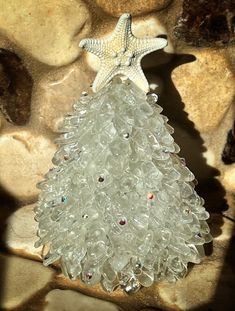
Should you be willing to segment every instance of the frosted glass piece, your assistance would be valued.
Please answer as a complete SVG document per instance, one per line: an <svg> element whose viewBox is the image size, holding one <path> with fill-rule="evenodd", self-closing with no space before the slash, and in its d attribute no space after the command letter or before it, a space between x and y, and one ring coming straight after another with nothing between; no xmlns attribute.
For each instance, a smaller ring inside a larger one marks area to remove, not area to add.
<svg viewBox="0 0 235 311"><path fill-rule="evenodd" d="M92 285L96 284L100 281L101 277L101 275L98 269L96 268L83 268L83 270L81 274L81 278L84 283L88 285Z"/></svg>
<svg viewBox="0 0 235 311"><path fill-rule="evenodd" d="M148 227L149 217L150 216L143 213L139 213L135 215L134 214L133 221L132 219L134 225L138 228L147 229Z"/></svg>
<svg viewBox="0 0 235 311"><path fill-rule="evenodd" d="M197 212L197 216L199 220L205 220L209 218L209 213L206 211L202 209L200 212Z"/></svg>
<svg viewBox="0 0 235 311"><path fill-rule="evenodd" d="M112 122L118 134L129 133L131 133L132 129L131 125L129 125L126 121L125 123L125 119L123 119L117 116L118 117L113 118Z"/></svg>
<svg viewBox="0 0 235 311"><path fill-rule="evenodd" d="M147 271L142 271L142 273L138 276L138 280L141 285L145 287L149 287L153 284L154 280L154 273L153 271L149 271L145 270Z"/></svg>
<svg viewBox="0 0 235 311"><path fill-rule="evenodd" d="M102 269L103 274L104 278L105 278L109 281L112 282L116 279L117 275L117 274L112 268L109 262L108 261L106 262L105 263Z"/></svg>
<svg viewBox="0 0 235 311"><path fill-rule="evenodd" d="M91 244L89 248L87 250L87 256L89 256L94 262L98 263L103 259L106 257L106 252L107 246L106 246L104 241L97 241L99 242L91 243Z"/></svg>
<svg viewBox="0 0 235 311"><path fill-rule="evenodd" d="M144 103L140 105L140 112L144 113L145 115L150 116L153 114L153 110L150 105L146 104L148 103Z"/></svg>
<svg viewBox="0 0 235 311"><path fill-rule="evenodd" d="M119 138L115 140L110 144L110 150L114 156L120 156L124 154L129 154L130 152L130 148L129 144L128 144L122 140L120 139L122 138Z"/></svg>
<svg viewBox="0 0 235 311"><path fill-rule="evenodd" d="M113 281L112 282L108 280L104 277L101 282L102 285L104 289L108 292L112 292L120 285L118 279L117 279Z"/></svg>
<svg viewBox="0 0 235 311"><path fill-rule="evenodd" d="M209 233L208 234L204 234L203 236L204 240L204 243L208 243L212 241L213 239L212 235Z"/></svg>
<svg viewBox="0 0 235 311"><path fill-rule="evenodd" d="M113 270L118 272L120 271L126 266L130 259L130 255L128 253L124 252L119 252L121 253L117 253L114 257L110 259L110 264L113 269Z"/></svg>

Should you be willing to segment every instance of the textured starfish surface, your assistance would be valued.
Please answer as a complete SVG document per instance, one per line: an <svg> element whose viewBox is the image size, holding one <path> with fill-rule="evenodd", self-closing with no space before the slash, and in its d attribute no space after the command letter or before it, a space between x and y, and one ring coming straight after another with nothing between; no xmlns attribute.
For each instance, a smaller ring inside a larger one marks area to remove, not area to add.
<svg viewBox="0 0 235 311"><path fill-rule="evenodd" d="M99 71L95 79L92 87L94 92L96 92L102 88L106 84L116 75L123 75L127 77L135 83L139 87L147 93L149 89L149 85L145 77L140 64L141 60L145 55L157 50L164 48L167 44L167 40L163 38L137 38L132 34L131 27L131 14L124 13L120 18L113 32L110 37L103 39L82 39L79 46L99 57L101 62Z"/></svg>

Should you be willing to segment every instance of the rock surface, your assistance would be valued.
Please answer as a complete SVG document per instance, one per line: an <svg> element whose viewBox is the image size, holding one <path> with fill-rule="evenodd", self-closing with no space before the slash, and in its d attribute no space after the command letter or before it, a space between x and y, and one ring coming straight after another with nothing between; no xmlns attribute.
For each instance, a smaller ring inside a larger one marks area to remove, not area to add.
<svg viewBox="0 0 235 311"><path fill-rule="evenodd" d="M36 234L37 232L37 224L34 219L34 210L35 204L29 205L23 207L19 209L10 216L7 222L7 227L6 238L5 242L7 247L16 254L24 255L25 257L32 258L37 260L41 260L42 251L42 247L36 248L35 249L34 244L38 239Z"/></svg>
<svg viewBox="0 0 235 311"><path fill-rule="evenodd" d="M233 102L235 78L223 52L206 49L188 49L188 54L192 54L196 57L195 61L182 65L173 70L172 80L181 96L182 100L185 105L185 109L191 121L193 121L197 129L201 132L208 132L212 131L218 126Z"/></svg>
<svg viewBox="0 0 235 311"><path fill-rule="evenodd" d="M235 11L235 7L233 2L228 0L220 1L213 1L203 0L199 1L189 0L184 0L182 14L178 20L175 30L175 35L180 39L184 39L187 43L199 46L211 46L215 45L222 46L235 41L235 35L233 30L234 26L233 26Z"/></svg>
<svg viewBox="0 0 235 311"><path fill-rule="evenodd" d="M225 184L228 190L232 192L234 192L235 184L235 164L234 164L228 169L226 169L223 175L222 180L223 184Z"/></svg>
<svg viewBox="0 0 235 311"><path fill-rule="evenodd" d="M82 92L88 90L93 79L92 78L90 73L84 71L83 65L77 62L61 70L56 74L42 78L35 89L33 100L33 105L35 108L34 114L32 117L33 126L42 128L46 127L47 131L57 132L59 126L63 120L65 114L72 111L72 107L75 101L78 100Z"/></svg>
<svg viewBox="0 0 235 311"><path fill-rule="evenodd" d="M20 58L15 54L5 49L0 49L0 109L4 115L7 120L12 123L18 125L22 125L26 124L29 120L31 107L31 95L33 84L32 78L23 64Z"/></svg>
<svg viewBox="0 0 235 311"><path fill-rule="evenodd" d="M38 193L38 190L35 185L40 181L51 166L51 159L56 149L54 144L48 139L40 135L38 135L28 130L19 129L15 130L10 133L5 133L0 136L0 182L4 187L5 190L14 197L22 201L34 201Z"/></svg>
<svg viewBox="0 0 235 311"><path fill-rule="evenodd" d="M55 289L48 293L45 299L47 304L44 310L47 311L85 311L83 310L90 311L117 311L120 309L115 305L108 302L86 296L80 293L75 292L71 290L63 290Z"/></svg>
<svg viewBox="0 0 235 311"><path fill-rule="evenodd" d="M79 41L90 33L91 26L91 21L89 12L85 4L82 0L72 0L68 1L64 0L23 0L20 5L15 0L1 1L0 20L0 26L1 32L4 32L9 39L28 53L38 60L49 65L56 66L66 65L76 59L81 52L81 50L78 46Z"/></svg>
<svg viewBox="0 0 235 311"><path fill-rule="evenodd" d="M6 309L14 308L18 306L24 302L43 288L49 283L53 275L53 270L49 268L44 267L39 263L21 258L12 256L6 256L0 255L1 275L1 284L4 279L4 287L2 288L2 292L0 304L0 308L5 310Z"/></svg>
<svg viewBox="0 0 235 311"><path fill-rule="evenodd" d="M115 16L119 17L122 14L128 12L132 14L133 15L145 14L154 11L162 10L170 4L172 0L145 0L147 1L141 0L132 1L124 0L116 0L112 1L100 0L96 0L96 2L100 8L109 14Z"/></svg>

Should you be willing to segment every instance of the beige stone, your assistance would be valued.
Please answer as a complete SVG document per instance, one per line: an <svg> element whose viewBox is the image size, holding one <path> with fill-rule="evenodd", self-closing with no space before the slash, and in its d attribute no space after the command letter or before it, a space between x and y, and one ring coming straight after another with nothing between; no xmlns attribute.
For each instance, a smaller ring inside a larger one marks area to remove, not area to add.
<svg viewBox="0 0 235 311"><path fill-rule="evenodd" d="M53 0L49 1L45 0L22 0L20 3L14 0L1 1L0 18L0 29L8 38L11 41L38 60L49 65L55 66L59 66L70 63L80 54L81 50L78 46L79 41L86 36L90 32L91 24L90 15L86 6L82 0Z"/></svg>
<svg viewBox="0 0 235 311"><path fill-rule="evenodd" d="M167 35L167 31L164 25L158 18L156 14L152 14L145 17L139 18L134 18L132 25L132 31L134 35L138 38L152 37L156 37L160 35ZM161 65L161 64L169 62L172 57L172 53L175 52L170 38L168 38L168 45L163 49L165 53L158 51L144 57L142 61L142 66L144 69L151 68ZM100 64L99 58L95 55L91 53L85 53L85 58L88 65L92 70L98 72ZM100 31L102 32L96 37L103 38L110 36L115 26L116 20L114 25L114 23L110 21L110 23L106 23L104 29Z"/></svg>
<svg viewBox="0 0 235 311"><path fill-rule="evenodd" d="M36 248L35 249L34 244L38 239L36 234L37 232L38 225L34 218L34 210L35 204L21 207L8 218L7 223L7 228L5 242L7 246L13 253L39 260L41 260L42 251L42 247Z"/></svg>
<svg viewBox="0 0 235 311"><path fill-rule="evenodd" d="M62 290L56 289L47 294L45 299L46 303L45 311L85 311L83 310L90 311L118 311L119 309L118 307L111 303L87 296L84 295L71 290Z"/></svg>
<svg viewBox="0 0 235 311"><path fill-rule="evenodd" d="M185 106L185 110L188 114L189 119L194 122L197 129L201 132L209 132L214 130L218 126L233 102L235 80L232 72L224 54L223 50L201 49L188 49L186 54L191 54L195 56L196 60L192 62L178 66L172 73L172 79L175 86L180 95Z"/></svg>
<svg viewBox="0 0 235 311"><path fill-rule="evenodd" d="M46 286L51 279L54 273L52 269L43 267L41 264L30 260L16 257L12 256L6 256L0 255L1 275L1 295L0 308L6 310L4 309L14 308L18 306L35 294L44 287Z"/></svg>
<svg viewBox="0 0 235 311"><path fill-rule="evenodd" d="M145 14L150 12L164 9L167 6L173 1L171 0L138 0L134 1L124 0L115 0L111 1L103 0L96 0L96 2L102 9L103 10L109 14L115 16L119 16L124 13L130 13L133 15Z"/></svg>
<svg viewBox="0 0 235 311"><path fill-rule="evenodd" d="M15 130L9 133L3 133L0 138L0 183L5 190L14 197L20 200L25 200L29 201L35 199L39 191L36 187L36 185L43 177L52 165L51 163L51 159L56 149L54 144L52 144L50 140L29 130L25 130L20 128L15 128Z"/></svg>
<svg viewBox="0 0 235 311"><path fill-rule="evenodd" d="M235 164L234 164L224 169L224 170L223 174L222 179L223 184L226 185L226 189L229 191L234 192L235 190Z"/></svg>
<svg viewBox="0 0 235 311"><path fill-rule="evenodd" d="M215 166L216 164L215 159L215 155L213 151L209 149L203 153L203 155L206 160L207 164L211 166Z"/></svg>
<svg viewBox="0 0 235 311"><path fill-rule="evenodd" d="M64 118L65 114L72 111L73 103L80 98L82 92L88 90L93 79L89 73L85 71L84 66L79 63L75 63L65 69L60 70L52 76L46 76L40 80L35 89L36 90L33 99L34 113L32 117L32 122L35 126L39 126L40 128L45 127L53 132L57 132Z"/></svg>

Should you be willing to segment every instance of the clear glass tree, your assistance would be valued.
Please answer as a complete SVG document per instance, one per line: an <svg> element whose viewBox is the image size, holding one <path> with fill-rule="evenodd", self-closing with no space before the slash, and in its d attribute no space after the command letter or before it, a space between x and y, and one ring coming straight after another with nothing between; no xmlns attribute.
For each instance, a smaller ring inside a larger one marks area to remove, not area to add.
<svg viewBox="0 0 235 311"><path fill-rule="evenodd" d="M172 136L173 128L167 124L167 118L161 114L162 108L156 104L158 97L154 94L148 95L131 80L108 75L101 83L100 77L96 84L97 92L83 93L79 101L74 106L74 112L65 117L60 136L55 142L60 146L53 159L55 167L47 173L45 180L38 185L41 191L35 213L35 218L39 223L37 247L46 244L50 249L44 260L45 266L59 260L64 274L72 279L81 278L84 283L92 285L100 282L107 291L112 291L118 287L122 288L128 293L135 292L142 286L149 287L155 281L167 280L174 281L186 274L188 262L199 263L204 254L203 244L212 241L206 220L209 216L203 205L204 201L194 190L194 176L177 154L179 149ZM127 47L119 62L117 74L122 74L122 62L126 56ZM129 18L126 13L125 20Z"/></svg>

